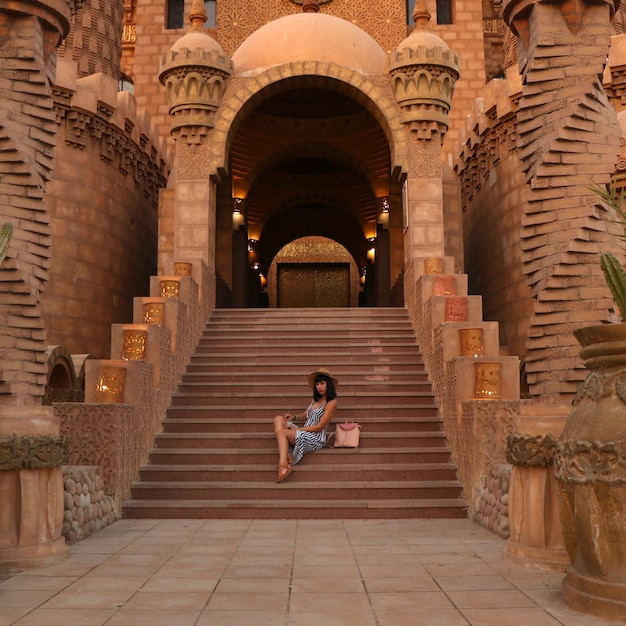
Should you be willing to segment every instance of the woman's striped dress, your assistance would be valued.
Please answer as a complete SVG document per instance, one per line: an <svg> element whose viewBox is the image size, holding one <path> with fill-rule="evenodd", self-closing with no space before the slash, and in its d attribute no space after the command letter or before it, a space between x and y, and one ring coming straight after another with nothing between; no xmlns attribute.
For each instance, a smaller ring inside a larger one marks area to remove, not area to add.
<svg viewBox="0 0 626 626"><path fill-rule="evenodd" d="M293 455L293 465L297 464L302 458L304 454L318 450L326 446L326 430L325 428L319 432L307 432L299 430L295 434L295 444L291 451ZM326 403L315 409L312 408L314 403L312 401L307 410L304 427L306 427L318 425L324 414Z"/></svg>

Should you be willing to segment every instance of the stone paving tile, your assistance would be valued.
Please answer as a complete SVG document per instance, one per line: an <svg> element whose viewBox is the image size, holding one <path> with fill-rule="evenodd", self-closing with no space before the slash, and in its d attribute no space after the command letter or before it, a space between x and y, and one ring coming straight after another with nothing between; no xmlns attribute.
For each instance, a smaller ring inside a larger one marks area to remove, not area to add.
<svg viewBox="0 0 626 626"><path fill-rule="evenodd" d="M468 626L467 620L459 613L453 609L444 610L420 609L419 611L411 610L383 610L375 611L379 626Z"/></svg>
<svg viewBox="0 0 626 626"><path fill-rule="evenodd" d="M219 590L211 596L207 608L211 610L223 611L237 607L244 607L248 611L282 611L284 616L287 610L289 601L289 593L286 591L282 593L232 593L226 592L220 593Z"/></svg>
<svg viewBox="0 0 626 626"><path fill-rule="evenodd" d="M198 610L165 609L153 610L137 610L124 608L106 622L106 626L196 626L200 613Z"/></svg>
<svg viewBox="0 0 626 626"><path fill-rule="evenodd" d="M0 626L11 626L16 623L18 619L19 619L33 610L28 608L22 607L3 607L0 611Z"/></svg>
<svg viewBox="0 0 626 626"><path fill-rule="evenodd" d="M67 587L72 583L80 579L79 577L69 576L23 576L15 576L6 580L0 584L0 593L9 590L51 590L58 591Z"/></svg>
<svg viewBox="0 0 626 626"><path fill-rule="evenodd" d="M467 520L122 520L71 548L69 557L53 566L25 571L0 581L0 626L303 626L545 626L612 626L611 622L573 612L562 602L560 590L563 574L531 570L508 560L501 552L507 543Z"/></svg>
<svg viewBox="0 0 626 626"><path fill-rule="evenodd" d="M207 610L201 614L194 626L276 626L285 624L285 611L265 611Z"/></svg>
<svg viewBox="0 0 626 626"><path fill-rule="evenodd" d="M437 583L429 576L412 576L410 577L398 578L388 577L384 578L368 577L365 582L368 593L384 592L382 593L401 592L414 592L439 591L440 589Z"/></svg>
<svg viewBox="0 0 626 626"><path fill-rule="evenodd" d="M125 609L147 610L154 611L159 609L170 610L191 610L195 609L199 611L205 607L211 595L211 591L196 592L186 591L151 592L140 591L136 593L123 605Z"/></svg>
<svg viewBox="0 0 626 626"><path fill-rule="evenodd" d="M113 614L112 610L92 609L52 609L40 608L30 613L15 623L15 626L101 626L106 623Z"/></svg>
<svg viewBox="0 0 626 626"><path fill-rule="evenodd" d="M469 622L473 626L528 626L530 623L533 626L562 626L557 620L541 609L537 608L527 608L523 610L514 611L509 608L498 608L486 609L465 609L460 612ZM586 625L589 626L594 622L587 622ZM572 626L572 625L565 622L565 626Z"/></svg>

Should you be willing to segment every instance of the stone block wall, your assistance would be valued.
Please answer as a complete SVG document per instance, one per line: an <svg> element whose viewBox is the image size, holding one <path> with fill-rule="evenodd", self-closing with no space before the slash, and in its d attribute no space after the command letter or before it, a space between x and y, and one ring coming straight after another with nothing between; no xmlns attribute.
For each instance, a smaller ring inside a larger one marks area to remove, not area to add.
<svg viewBox="0 0 626 626"><path fill-rule="evenodd" d="M518 117L529 118L518 108L525 87L516 68L508 68L505 79L492 80L484 92L484 97L476 100L474 112L468 123L455 169L461 178L464 214L465 254L470 292L482 294L485 319L497 320L500 327L500 343L508 346L510 353L520 357L531 397L548 402L570 401L586 374L578 355L579 347L572 334L575 328L611 319L613 304L599 268L599 252L614 249L618 242L606 233L612 229L605 211L585 186L605 179L594 169L564 171L547 181L545 175L561 171L556 164L562 157L564 163L574 156L550 156L550 166L536 166L541 179L533 183L524 172L523 153L519 148L518 136L522 131ZM583 145L586 129L579 132L571 129L566 144L584 155L581 159L594 160ZM556 141L551 145L558 147L562 142Z"/></svg>
<svg viewBox="0 0 626 626"><path fill-rule="evenodd" d="M108 526L118 519L114 498L104 492L105 484L99 466L64 466L63 471L64 493L64 512L62 534L68 544L73 544Z"/></svg>

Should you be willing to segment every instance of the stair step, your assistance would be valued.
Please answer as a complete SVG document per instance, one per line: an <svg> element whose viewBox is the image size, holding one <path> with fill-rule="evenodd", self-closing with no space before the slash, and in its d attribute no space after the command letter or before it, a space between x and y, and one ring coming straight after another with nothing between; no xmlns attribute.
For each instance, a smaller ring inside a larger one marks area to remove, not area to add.
<svg viewBox="0 0 626 626"><path fill-rule="evenodd" d="M290 407L286 402L280 406L276 405L272 407L252 406L247 407L227 405L173 405L169 407L167 414L168 418L175 418L224 417L232 414L232 420L254 418L270 423L272 418L278 414L282 414L286 411L304 407ZM413 405L400 404L396 405L383 405L371 407L367 407L367 417L386 417L393 414L399 418L412 417L432 417L438 415L438 408L436 404L417 404ZM342 420L351 420L362 421L364 409L355 407L346 407L342 405L338 414Z"/></svg>
<svg viewBox="0 0 626 626"><path fill-rule="evenodd" d="M327 500L285 501L248 500L239 502L228 500L193 500L189 501L163 500L130 500L125 503L125 512L128 517L139 518L172 519L364 519L447 518L466 518L466 503L461 498L446 499L355 500Z"/></svg>
<svg viewBox="0 0 626 626"><path fill-rule="evenodd" d="M408 463L417 461L440 463L450 462L450 453L448 447L436 447L432 446L419 448L360 448L356 449L330 448L308 455L307 463L315 465L331 462L335 464L352 463L370 463L393 462ZM150 463L183 464L234 464L238 463L247 464L265 463L272 467L276 465L276 449L242 449L238 448L218 449L207 449L189 448L180 450L154 448L149 452ZM326 456L332 454L332 461Z"/></svg>
<svg viewBox="0 0 626 626"><path fill-rule="evenodd" d="M171 415L162 422L164 432L171 433L231 433L235 431L240 433L257 432L261 426L271 427L271 420L261 420L254 418L227 417L223 415L216 417L205 416L201 417L182 417L178 415ZM377 433L382 432L403 434L410 431L427 432L441 432L441 418L437 416L380 418L362 417L358 418L364 433ZM281 412L276 410L275 415ZM334 428L331 424L330 431Z"/></svg>
<svg viewBox="0 0 626 626"><path fill-rule="evenodd" d="M219 448L227 448L254 449L258 448L276 450L276 441L273 433L261 432L201 433L203 432L179 433L162 432L156 435L155 442L157 449L177 449L193 447L206 449ZM362 450L371 447L391 447L398 448L408 446L445 446L445 435L441 432L386 433L382 432L362 434L360 444Z"/></svg>
<svg viewBox="0 0 626 626"><path fill-rule="evenodd" d="M378 480L382 475L388 480L456 480L456 466L451 463L391 463L345 464L309 465L303 463L298 465L297 472L310 481ZM261 481L275 480L277 466L268 464L232 465L223 465L148 465L141 468L140 477L141 481L162 481L166 480L177 481L185 480L194 481L214 481L219 479L229 481L248 481L253 479Z"/></svg>
<svg viewBox="0 0 626 626"><path fill-rule="evenodd" d="M327 500L348 499L356 500L369 499L387 499L431 497L444 498L459 498L462 486L456 481L346 481L341 483L323 484L302 481L294 470L288 482L277 485L275 481L191 482L137 482L132 487L132 499L152 499L156 493L162 498L173 500L219 499L240 500L246 499L297 500L323 499Z"/></svg>

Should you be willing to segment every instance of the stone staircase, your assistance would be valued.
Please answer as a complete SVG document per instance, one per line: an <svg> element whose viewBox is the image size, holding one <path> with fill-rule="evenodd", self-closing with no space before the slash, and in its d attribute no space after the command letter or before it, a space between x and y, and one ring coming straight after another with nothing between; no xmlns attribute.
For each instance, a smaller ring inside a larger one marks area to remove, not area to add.
<svg viewBox="0 0 626 626"><path fill-rule="evenodd" d="M132 487L131 499L124 504L125 518L416 518L465 517L465 506L432 392L406 310L402 308L348 309L221 309L213 312L166 416L147 465L141 468L140 479ZM339 380L338 395L339 408L334 421L355 420L362 425L361 448L354 450L328 448L305 456L285 482L276 485L277 451L271 419L278 413L305 409L312 395L306 376L319 366L328 367Z"/></svg>

